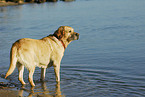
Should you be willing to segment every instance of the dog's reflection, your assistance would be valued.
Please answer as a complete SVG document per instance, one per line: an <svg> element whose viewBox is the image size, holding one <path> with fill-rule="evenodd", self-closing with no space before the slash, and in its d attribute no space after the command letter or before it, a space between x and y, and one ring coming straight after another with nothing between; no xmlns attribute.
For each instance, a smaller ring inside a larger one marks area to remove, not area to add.
<svg viewBox="0 0 145 97"><path fill-rule="evenodd" d="M40 97L38 96L43 97L65 97L65 96L61 94L60 85L60 83L57 83L55 86L55 91L52 92L50 89L50 91L47 89L46 82L41 82L41 88L42 88L39 92L39 90L34 91L36 90L34 88L36 87L31 87L31 90L26 89L25 86L22 86L20 90L19 91L19 95L18 93L19 97L27 96L30 97L35 97L33 96ZM24 91L29 93L29 95L24 94Z"/></svg>

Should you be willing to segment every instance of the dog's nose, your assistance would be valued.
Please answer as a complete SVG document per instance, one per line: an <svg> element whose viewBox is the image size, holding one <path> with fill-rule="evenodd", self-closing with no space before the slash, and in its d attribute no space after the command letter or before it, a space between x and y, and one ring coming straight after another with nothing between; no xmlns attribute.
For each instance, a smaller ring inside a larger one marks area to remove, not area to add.
<svg viewBox="0 0 145 97"><path fill-rule="evenodd" d="M79 33L75 33L76 37L77 35L77 41L79 38Z"/></svg>
<svg viewBox="0 0 145 97"><path fill-rule="evenodd" d="M79 33L76 33L76 36L79 36Z"/></svg>

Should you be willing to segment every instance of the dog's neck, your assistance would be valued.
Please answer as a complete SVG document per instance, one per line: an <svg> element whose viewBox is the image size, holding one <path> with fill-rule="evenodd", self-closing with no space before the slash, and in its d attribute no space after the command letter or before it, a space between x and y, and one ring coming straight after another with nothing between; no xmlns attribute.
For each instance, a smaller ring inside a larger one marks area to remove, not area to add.
<svg viewBox="0 0 145 97"><path fill-rule="evenodd" d="M63 41L61 40L59 40L62 44L64 48L65 50L66 48L66 47Z"/></svg>
<svg viewBox="0 0 145 97"><path fill-rule="evenodd" d="M66 47L63 41L57 37L57 36L53 34L53 36L57 38L61 43L63 46L65 50L66 48Z"/></svg>

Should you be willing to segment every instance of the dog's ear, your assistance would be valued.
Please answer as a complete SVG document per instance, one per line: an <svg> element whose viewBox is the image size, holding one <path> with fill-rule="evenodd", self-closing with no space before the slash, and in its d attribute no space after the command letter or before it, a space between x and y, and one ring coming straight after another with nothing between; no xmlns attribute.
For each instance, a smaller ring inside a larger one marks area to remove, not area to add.
<svg viewBox="0 0 145 97"><path fill-rule="evenodd" d="M62 26L58 28L59 29L54 32L54 36L60 40L61 40L62 36L63 37L65 30L63 26Z"/></svg>

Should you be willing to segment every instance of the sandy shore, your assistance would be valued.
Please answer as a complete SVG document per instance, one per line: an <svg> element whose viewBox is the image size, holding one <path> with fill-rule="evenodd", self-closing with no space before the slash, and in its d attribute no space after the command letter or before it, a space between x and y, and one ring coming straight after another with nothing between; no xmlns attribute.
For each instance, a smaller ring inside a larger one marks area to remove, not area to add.
<svg viewBox="0 0 145 97"><path fill-rule="evenodd" d="M18 89L17 91L16 87L12 86L11 87L9 81L5 79L0 77L0 97L16 97L18 94Z"/></svg>
<svg viewBox="0 0 145 97"><path fill-rule="evenodd" d="M24 97L22 96L26 97L30 94L29 93L24 91L24 90L17 87L9 82L9 80L4 79L3 75L0 75L1 76L0 79L0 97ZM32 97L31 95L30 97Z"/></svg>
<svg viewBox="0 0 145 97"><path fill-rule="evenodd" d="M18 91L8 90L2 90L1 88L0 93L0 97L16 97L18 93L16 92Z"/></svg>

